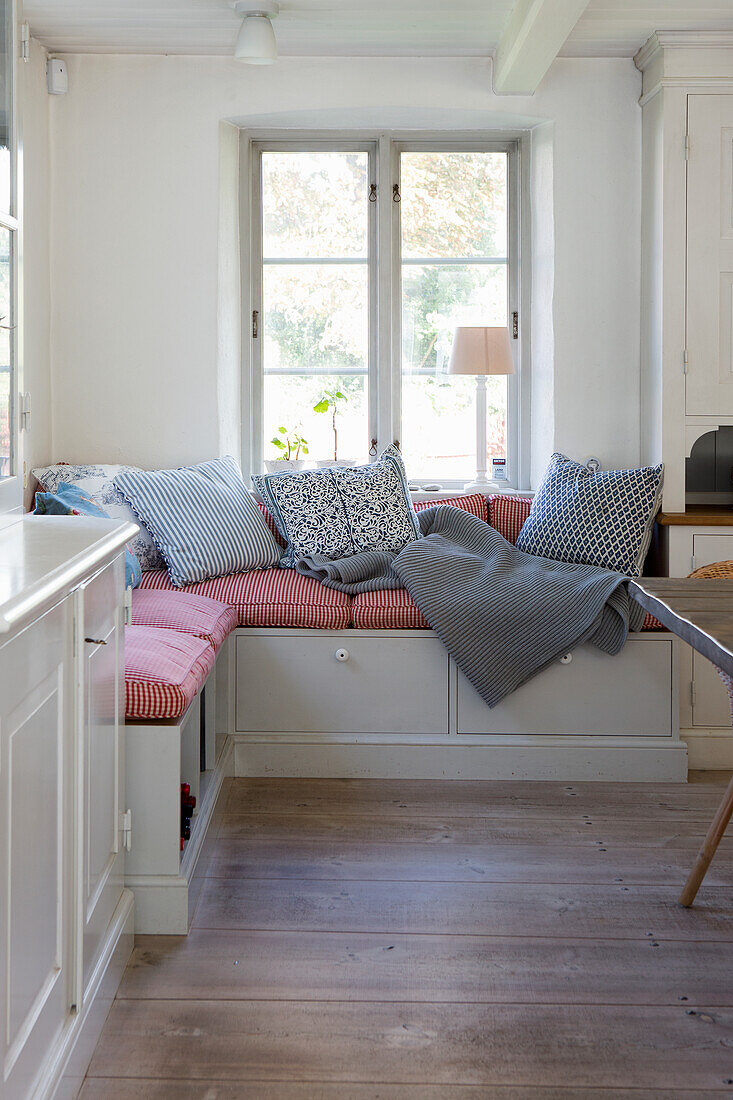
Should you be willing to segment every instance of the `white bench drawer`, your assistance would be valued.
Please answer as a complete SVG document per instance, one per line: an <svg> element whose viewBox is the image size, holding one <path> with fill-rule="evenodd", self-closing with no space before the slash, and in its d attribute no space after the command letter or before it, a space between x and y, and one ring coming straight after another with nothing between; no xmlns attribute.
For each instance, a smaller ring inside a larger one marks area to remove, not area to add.
<svg viewBox="0 0 733 1100"><path fill-rule="evenodd" d="M405 637L343 632L327 633L318 631L311 634L238 636L236 640L236 727L237 732L278 733L353 733L446 734L448 730L448 655L438 638L414 634Z"/></svg>
<svg viewBox="0 0 733 1100"><path fill-rule="evenodd" d="M674 643L670 637L632 636L620 654L612 658L589 644L576 649L569 664L555 663L492 709L488 708L462 673L457 672L457 730L459 734L527 734L637 736L671 736L676 730L676 714L672 699Z"/></svg>

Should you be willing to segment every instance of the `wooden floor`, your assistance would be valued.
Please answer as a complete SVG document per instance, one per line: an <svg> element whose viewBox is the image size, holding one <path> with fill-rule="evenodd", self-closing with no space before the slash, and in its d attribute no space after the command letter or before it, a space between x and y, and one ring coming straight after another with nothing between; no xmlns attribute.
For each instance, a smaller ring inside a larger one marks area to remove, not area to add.
<svg viewBox="0 0 733 1100"><path fill-rule="evenodd" d="M431 1100L624 1098L733 1096L733 839L725 838L693 910L682 910L675 901L725 784L726 776L699 773L688 786L575 783L288 780L230 780L224 788L199 866L198 897L189 937L140 937L80 1093L84 1100L236 1100Z"/></svg>

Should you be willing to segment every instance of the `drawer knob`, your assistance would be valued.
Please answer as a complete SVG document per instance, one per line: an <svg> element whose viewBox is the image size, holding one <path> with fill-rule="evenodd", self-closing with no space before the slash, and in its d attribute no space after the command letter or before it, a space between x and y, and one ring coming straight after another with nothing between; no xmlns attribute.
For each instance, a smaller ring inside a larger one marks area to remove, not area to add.
<svg viewBox="0 0 733 1100"><path fill-rule="evenodd" d="M573 658L571 653L565 653L560 659L560 664L567 665L571 663Z"/></svg>
<svg viewBox="0 0 733 1100"><path fill-rule="evenodd" d="M336 650L335 655L336 660L340 662L345 662L349 660L350 655L348 650L344 648L339 648L341 649Z"/></svg>

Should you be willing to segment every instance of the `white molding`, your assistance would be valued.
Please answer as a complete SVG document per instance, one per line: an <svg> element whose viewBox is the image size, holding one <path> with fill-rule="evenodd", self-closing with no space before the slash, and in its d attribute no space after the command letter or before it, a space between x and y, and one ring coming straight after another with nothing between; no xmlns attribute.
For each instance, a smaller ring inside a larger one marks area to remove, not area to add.
<svg viewBox="0 0 733 1100"><path fill-rule="evenodd" d="M101 953L90 979L81 1012L69 1016L56 1045L32 1093L32 1100L59 1100L62 1095L75 1096L84 1076L133 947L133 894L124 889L108 929Z"/></svg>
<svg viewBox="0 0 733 1100"><path fill-rule="evenodd" d="M681 736L688 748L689 768L699 770L733 770L733 730L724 730L719 728L699 729L681 729Z"/></svg>
<svg viewBox="0 0 733 1100"><path fill-rule="evenodd" d="M304 738L260 739L253 735L234 735L235 775L239 777L265 777L463 779L582 781L685 782L687 775L687 745L672 738L524 737L482 739L466 736L460 743L432 742L391 743L385 738L381 742L309 741Z"/></svg>

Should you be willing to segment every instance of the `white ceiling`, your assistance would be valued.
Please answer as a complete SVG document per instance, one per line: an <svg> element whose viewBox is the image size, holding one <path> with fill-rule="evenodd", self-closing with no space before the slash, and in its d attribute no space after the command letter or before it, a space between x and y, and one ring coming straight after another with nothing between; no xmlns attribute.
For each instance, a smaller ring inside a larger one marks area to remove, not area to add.
<svg viewBox="0 0 733 1100"><path fill-rule="evenodd" d="M495 49L515 0L281 0L281 14L274 24L280 55L488 55ZM35 37L54 51L208 54L231 54L240 22L225 0L24 0L24 14ZM591 0L560 53L571 56L632 56L654 30L733 30L733 0Z"/></svg>

